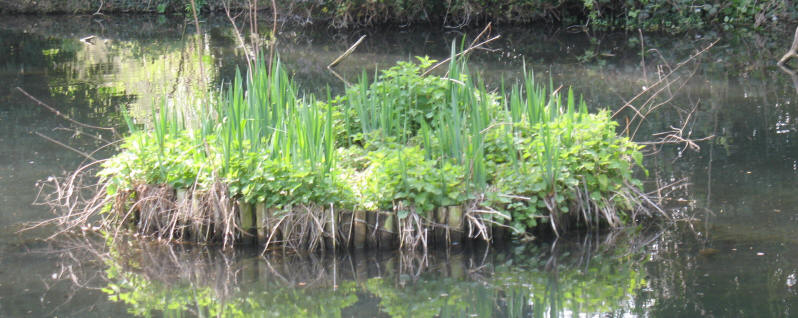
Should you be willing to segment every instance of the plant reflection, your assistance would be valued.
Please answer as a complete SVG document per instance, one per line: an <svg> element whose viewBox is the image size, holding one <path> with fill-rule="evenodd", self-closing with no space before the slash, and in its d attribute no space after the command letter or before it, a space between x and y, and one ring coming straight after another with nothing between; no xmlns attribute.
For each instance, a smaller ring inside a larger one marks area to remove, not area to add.
<svg viewBox="0 0 798 318"><path fill-rule="evenodd" d="M337 317L354 315L404 317L428 317L501 316L520 317L601 316L608 313L622 313L635 310L631 304L634 296L646 283L643 272L645 254L641 247L653 234L644 235L630 231L558 241L553 244L532 244L492 250L480 246L427 253L382 253L375 251L340 251L336 254L258 256L256 251L238 250L227 253L212 247L173 245L135 240L110 244L83 236L69 240L74 245L64 253L83 253L83 256L63 257L63 267L72 269L87 263L86 254L105 265L105 274L95 280L112 301L126 304L128 313L137 316L224 316ZM80 275L63 275L85 286Z"/></svg>

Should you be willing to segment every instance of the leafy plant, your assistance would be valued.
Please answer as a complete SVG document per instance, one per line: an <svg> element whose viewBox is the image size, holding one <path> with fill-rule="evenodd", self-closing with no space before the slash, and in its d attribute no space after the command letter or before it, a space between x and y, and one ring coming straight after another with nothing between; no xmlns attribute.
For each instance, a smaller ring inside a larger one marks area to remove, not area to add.
<svg viewBox="0 0 798 318"><path fill-rule="evenodd" d="M426 158L423 150L418 146L384 148L368 154L370 164L366 181L364 193L366 204L382 210L391 210L401 202L405 202L404 206L412 207L414 212L420 215L427 215L436 207L455 205L461 204L466 198L464 184L464 168L446 160L431 160ZM409 211L400 209L398 216L400 219L405 217Z"/></svg>

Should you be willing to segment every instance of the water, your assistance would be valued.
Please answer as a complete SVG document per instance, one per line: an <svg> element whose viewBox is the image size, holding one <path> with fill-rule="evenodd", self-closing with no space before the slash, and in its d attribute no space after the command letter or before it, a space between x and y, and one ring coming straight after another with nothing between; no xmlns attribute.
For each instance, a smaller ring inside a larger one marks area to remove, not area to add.
<svg viewBox="0 0 798 318"><path fill-rule="evenodd" d="M790 45L791 32L720 34L711 32L673 37L651 34L612 34L571 34L550 29L494 28L504 38L493 46L498 52L482 52L470 58L481 76L494 84L518 78L522 61L542 80L574 86L594 107L614 109L658 79L658 69L666 71L718 38L719 42L696 62L686 64L672 77L673 99L645 121L635 138L644 142L658 139L650 134L681 126L689 114L691 119L682 135L698 139L714 134L712 141L698 142L699 150L685 149L685 143L658 147L646 158L650 181L685 180L685 184L669 188L664 205L685 218L674 225L599 235L583 235L498 248L470 246L426 254L370 252L260 257L258 250L221 251L213 247L167 246L156 243L118 243L109 250L101 238L65 237L46 242L52 227L19 233L23 222L38 221L51 215L45 207L31 205L37 198L36 181L74 169L92 149L115 136L109 132L78 128L22 95L17 86L79 122L123 130L120 108L129 108L139 121L147 117L156 95L182 96L199 79L216 84L232 76L242 54L224 18L206 19L202 36L197 37L188 21L157 16L65 17L0 17L0 198L0 316L126 316L140 315L385 316L519 316L788 317L798 315L798 238L793 233L798 224L796 121L798 90L790 76L773 65ZM338 33L322 28L285 30L280 36L279 52L303 88L319 93L342 90L343 82L324 68L362 34L369 35L357 51L335 69L343 79L354 82L363 67L370 71L419 54L441 59L448 55L451 42L466 33L417 27L405 30L385 30ZM45 139L42 135L72 146L74 152ZM621 122L634 115L627 111L618 115ZM645 51L645 73L639 52ZM198 55L197 42L206 48Z"/></svg>

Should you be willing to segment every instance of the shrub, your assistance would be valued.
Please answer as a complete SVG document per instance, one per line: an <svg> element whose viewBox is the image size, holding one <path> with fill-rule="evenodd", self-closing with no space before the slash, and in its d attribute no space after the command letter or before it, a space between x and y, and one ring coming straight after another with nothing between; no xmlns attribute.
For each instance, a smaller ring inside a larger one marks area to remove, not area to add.
<svg viewBox="0 0 798 318"><path fill-rule="evenodd" d="M398 206L408 207L418 214L426 217L434 208L461 204L465 201L464 168L453 163L449 160L425 158L424 150L417 146L398 146L393 148L385 148L368 153L370 165L367 172L364 194L365 202L370 202L369 206L382 210L392 210ZM409 210L403 209L397 211L399 219L406 217Z"/></svg>

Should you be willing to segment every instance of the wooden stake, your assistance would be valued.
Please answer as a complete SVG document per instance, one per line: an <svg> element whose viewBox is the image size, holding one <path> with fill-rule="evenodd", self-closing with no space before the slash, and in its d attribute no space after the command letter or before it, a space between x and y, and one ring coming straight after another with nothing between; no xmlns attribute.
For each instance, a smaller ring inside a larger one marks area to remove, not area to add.
<svg viewBox="0 0 798 318"><path fill-rule="evenodd" d="M270 209L267 209L264 203L258 203L255 208L257 237L258 244L265 244L270 234L271 228L271 213Z"/></svg>
<svg viewBox="0 0 798 318"><path fill-rule="evenodd" d="M354 246L356 249L365 247L367 228L366 211L356 211L354 214L354 220L352 225L354 234Z"/></svg>
<svg viewBox="0 0 798 318"><path fill-rule="evenodd" d="M450 206L448 209L448 234L449 242L454 243L460 243L464 232L463 229L463 220L462 207L458 206Z"/></svg>
<svg viewBox="0 0 798 318"><path fill-rule="evenodd" d="M245 244L253 243L256 241L257 235L254 209L253 205L238 200L239 213L241 228L243 232L242 241Z"/></svg>

